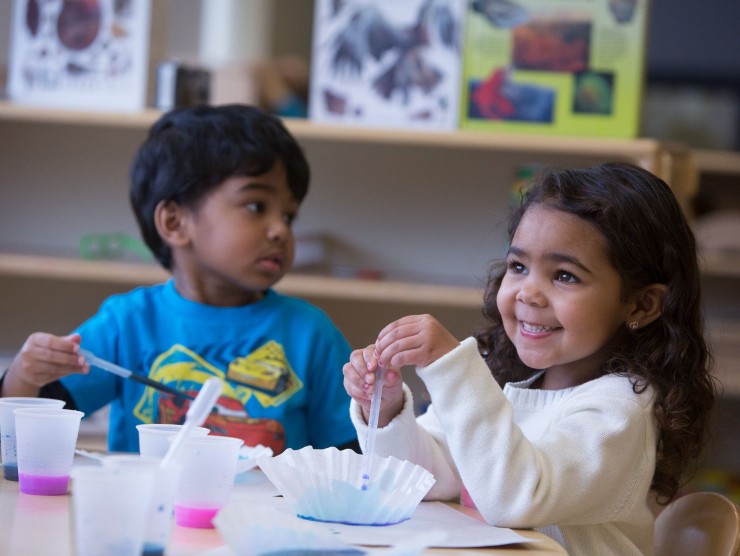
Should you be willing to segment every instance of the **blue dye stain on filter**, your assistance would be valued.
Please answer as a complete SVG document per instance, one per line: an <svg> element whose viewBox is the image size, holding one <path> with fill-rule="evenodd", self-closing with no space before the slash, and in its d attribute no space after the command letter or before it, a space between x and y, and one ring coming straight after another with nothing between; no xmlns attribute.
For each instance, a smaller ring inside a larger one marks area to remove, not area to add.
<svg viewBox="0 0 740 556"><path fill-rule="evenodd" d="M144 547L141 554L143 556L164 556L165 552L165 548L164 546L151 543L147 543Z"/></svg>
<svg viewBox="0 0 740 556"><path fill-rule="evenodd" d="M360 489L348 482L336 480L332 481L331 487L320 489L314 488L308 489L297 503L297 517L311 521L336 523L350 525L379 526L386 526L400 523L409 519L410 515L404 515L399 518L397 508L388 507L387 503L389 496L385 483L393 483L393 478L383 477L379 484L369 490L364 484ZM383 515L389 516L387 520L380 521L369 519L372 514L382 519Z"/></svg>
<svg viewBox="0 0 740 556"><path fill-rule="evenodd" d="M359 556L365 554L366 552L359 549L351 548L343 548L341 549L290 549L267 552L263 553L262 556L321 556L325 555L329 556Z"/></svg>

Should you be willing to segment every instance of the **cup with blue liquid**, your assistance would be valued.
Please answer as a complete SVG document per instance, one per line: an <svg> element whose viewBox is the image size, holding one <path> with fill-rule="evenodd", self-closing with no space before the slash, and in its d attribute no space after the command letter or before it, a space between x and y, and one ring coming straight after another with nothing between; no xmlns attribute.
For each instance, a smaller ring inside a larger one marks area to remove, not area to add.
<svg viewBox="0 0 740 556"><path fill-rule="evenodd" d="M144 456L137 454L116 454L105 457L102 461L103 466L107 468L139 471L143 474L153 474L154 482L151 488L151 498L148 508L145 512L147 516L144 537L144 542L141 556L163 556L170 539L173 521L173 509L175 493L181 471L181 464L177 460L166 467L161 466L162 458Z"/></svg>
<svg viewBox="0 0 740 556"><path fill-rule="evenodd" d="M0 399L0 439L3 473L4 479L12 481L18 481L16 430L14 410L22 407L35 408L45 407L62 409L66 403L61 400L45 398L27 397L6 397Z"/></svg>

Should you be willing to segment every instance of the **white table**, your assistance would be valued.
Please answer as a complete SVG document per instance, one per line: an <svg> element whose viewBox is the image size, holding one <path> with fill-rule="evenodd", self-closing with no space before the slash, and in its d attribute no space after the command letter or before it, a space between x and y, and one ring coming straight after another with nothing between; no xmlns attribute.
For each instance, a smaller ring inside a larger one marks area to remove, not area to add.
<svg viewBox="0 0 740 556"><path fill-rule="evenodd" d="M19 483L1 479L0 487L0 554L10 556L74 556L74 547L71 496L38 496L19 493ZM457 549L431 549L426 552L433 556L468 555L550 556L567 554L554 540L534 531L517 530L522 536L539 541L493 548ZM167 556L201 556L234 553L218 547L224 547L224 542L216 529L190 529L174 525ZM232 497L248 496L255 492L263 494L274 488L259 470L247 471L247 476L237 481ZM86 460L76 461L75 465L91 464ZM473 516L476 512L463 508L459 508Z"/></svg>

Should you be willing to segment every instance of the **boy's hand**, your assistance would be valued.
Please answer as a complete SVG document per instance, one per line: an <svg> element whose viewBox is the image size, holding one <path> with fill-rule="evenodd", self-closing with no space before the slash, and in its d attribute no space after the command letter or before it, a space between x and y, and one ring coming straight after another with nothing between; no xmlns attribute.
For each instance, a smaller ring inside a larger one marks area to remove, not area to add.
<svg viewBox="0 0 740 556"><path fill-rule="evenodd" d="M375 354L375 346L371 345L363 349L353 351L350 357L350 361L343 366L344 386L348 394L360 404L365 421L367 422L370 410L370 406L375 380L375 372L379 366ZM403 382L400 372L394 369L388 368L386 372L386 379L382 391L378 426L382 427L388 424L403 408L404 399L402 387Z"/></svg>
<svg viewBox="0 0 740 556"><path fill-rule="evenodd" d="M378 360L380 365L390 368L400 368L406 365L421 367L427 366L459 346L460 342L431 315L412 315L400 319L386 326L380 333L375 346Z"/></svg>
<svg viewBox="0 0 740 556"><path fill-rule="evenodd" d="M38 332L30 335L19 352L12 361L4 380L2 396L37 396L41 387L62 377L74 373L89 373L89 368L83 356L79 354L81 338L79 334L74 334L62 337L56 336L48 333Z"/></svg>

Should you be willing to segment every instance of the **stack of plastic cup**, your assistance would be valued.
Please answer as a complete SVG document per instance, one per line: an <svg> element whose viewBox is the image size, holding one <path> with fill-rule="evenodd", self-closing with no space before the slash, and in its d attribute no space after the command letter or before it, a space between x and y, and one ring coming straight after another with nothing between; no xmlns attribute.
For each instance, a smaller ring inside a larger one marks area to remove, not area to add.
<svg viewBox="0 0 740 556"><path fill-rule="evenodd" d="M183 425L177 424L140 424L136 426L138 431L139 441L139 451L142 456L162 458L167 452L170 446L169 439L175 436L182 429ZM196 427L192 429L190 434L194 436L204 436L209 434L210 430L204 427Z"/></svg>
<svg viewBox="0 0 740 556"><path fill-rule="evenodd" d="M20 491L27 494L46 495L63 495L67 493L69 481L81 419L84 415L81 411L53 408L20 408L14 410L16 430L17 460Z"/></svg>
<svg viewBox="0 0 740 556"><path fill-rule="evenodd" d="M2 455L3 475L6 480L18 481L16 438L15 419L13 410L18 408L27 407L35 408L40 407L46 407L61 408L65 405L65 401L54 399L30 397L7 397L5 398L0 398L0 444L2 448Z"/></svg>

